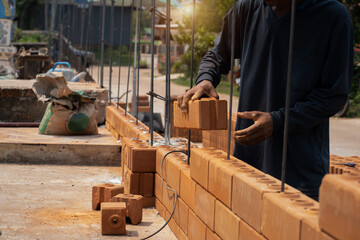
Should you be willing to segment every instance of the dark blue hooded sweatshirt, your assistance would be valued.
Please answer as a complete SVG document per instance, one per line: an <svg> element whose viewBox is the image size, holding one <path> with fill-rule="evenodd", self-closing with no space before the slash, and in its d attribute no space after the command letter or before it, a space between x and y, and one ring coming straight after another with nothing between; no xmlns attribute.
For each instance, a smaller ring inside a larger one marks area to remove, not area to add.
<svg viewBox="0 0 360 240"><path fill-rule="evenodd" d="M349 14L346 8L336 0L305 0L296 10L292 80L286 177L286 182L310 196L316 198L322 178L329 170L329 118L340 110L347 101L351 83L353 64L353 28ZM221 75L229 72L231 61L231 35L235 34L236 43L235 52L235 58L239 58L241 63L241 84L238 111L261 111L270 113L274 124L274 131L272 136L264 142L251 146L245 146L235 145L234 156L277 178L281 177L281 168L286 87L286 82L290 25L290 13L279 18L275 15L270 6L262 0L239 0L235 9L236 19L236 33L231 32L233 9L228 13L224 19L222 31L215 41L215 47L206 54L200 66L196 83L210 79L215 87L220 83ZM254 121L237 118L236 130L243 129L251 125Z"/></svg>

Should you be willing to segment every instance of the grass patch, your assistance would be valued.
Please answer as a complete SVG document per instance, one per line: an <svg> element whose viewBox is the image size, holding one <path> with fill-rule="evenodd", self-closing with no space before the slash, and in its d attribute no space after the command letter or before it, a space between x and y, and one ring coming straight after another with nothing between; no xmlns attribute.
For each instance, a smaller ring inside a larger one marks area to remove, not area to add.
<svg viewBox="0 0 360 240"><path fill-rule="evenodd" d="M217 93L225 94L229 95L230 89L230 82L228 82L226 77L224 76L223 75L222 80L216 89ZM183 77L180 77L172 81L175 83L184 86L190 86L190 78L188 77ZM239 89L238 85L234 84L233 92L233 96L239 97Z"/></svg>

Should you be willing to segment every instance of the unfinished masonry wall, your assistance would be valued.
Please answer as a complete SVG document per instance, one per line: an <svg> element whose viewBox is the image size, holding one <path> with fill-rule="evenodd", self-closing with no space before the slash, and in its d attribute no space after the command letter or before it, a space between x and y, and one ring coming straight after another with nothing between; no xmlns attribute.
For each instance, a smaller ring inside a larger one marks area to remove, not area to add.
<svg viewBox="0 0 360 240"><path fill-rule="evenodd" d="M306 240L357 239L360 234L360 214L360 176L359 169L334 164L347 159L332 156L332 171L342 172L347 174L330 175L326 176L320 191L320 203L309 198L296 189L287 185L284 192L280 193L280 181L233 157L227 161L225 151L210 147L204 148L191 148L191 164L187 166L185 154L179 153L169 154L164 162L161 170L161 162L164 156L170 151L183 148L167 146L157 147L150 147L146 140L150 139L146 131L146 127L141 124L137 127L128 117L124 118L123 111L112 107L107 108L107 127L113 132L115 136L122 139L123 149L122 155L125 172L130 171L130 175L135 173L130 169L144 169L153 175L146 181L136 180L125 176L125 191L131 193L149 185L153 178L152 184L156 209L165 220L169 218L175 203L175 197L173 192L169 191L162 185L161 172L166 185L176 190L178 196L173 217L168 224L178 239L203 240L221 239L226 240L267 239L282 240ZM360 158L354 157L350 161L360 163ZM140 140L130 139L134 137Z"/></svg>

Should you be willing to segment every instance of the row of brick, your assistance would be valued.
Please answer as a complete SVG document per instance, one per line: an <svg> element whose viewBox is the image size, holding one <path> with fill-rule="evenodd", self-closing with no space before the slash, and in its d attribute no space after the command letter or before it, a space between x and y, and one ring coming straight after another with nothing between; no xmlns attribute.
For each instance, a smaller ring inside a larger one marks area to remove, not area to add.
<svg viewBox="0 0 360 240"><path fill-rule="evenodd" d="M198 100L190 100L188 103L188 110L185 114L178 106L178 102L174 100L173 107L173 111L174 127L177 128L195 129L206 130L214 130L227 129L227 101L223 100L217 100L213 98L205 98Z"/></svg>
<svg viewBox="0 0 360 240"><path fill-rule="evenodd" d="M342 157L334 155L330 155L330 173L333 174L353 173L355 173L360 174L360 157L356 156L346 157Z"/></svg>
<svg viewBox="0 0 360 240"><path fill-rule="evenodd" d="M228 130L207 130L202 132L202 142L204 147L213 147L220 150L227 151L228 144ZM236 120L237 116L238 115L234 114L232 115L231 128L232 130L230 148L230 153L233 153L234 149L235 142L233 141L234 137L234 133L236 125Z"/></svg>
<svg viewBox="0 0 360 240"><path fill-rule="evenodd" d="M184 163L184 157L176 154L168 157L163 166L163 176L166 183L178 192L179 196L178 206L170 226L179 239L184 234L190 239L208 239L207 234L218 235L217 239L330 239L334 239L319 229L318 222L318 210L319 204L288 185L284 193L280 193L280 184L278 180L257 170L242 162L233 158L225 161L225 152L209 148L210 149L192 149L191 162L190 168ZM160 213L163 205L168 213L173 209L174 195L162 186L160 175L155 174L155 192L157 209ZM182 222L182 217L177 217L177 214L182 214L185 205L185 216L189 210L189 220L192 215L193 223L187 225L194 229L191 233ZM158 149L157 154L157 167L160 160L168 152L164 149ZM249 233L252 237L248 238Z"/></svg>

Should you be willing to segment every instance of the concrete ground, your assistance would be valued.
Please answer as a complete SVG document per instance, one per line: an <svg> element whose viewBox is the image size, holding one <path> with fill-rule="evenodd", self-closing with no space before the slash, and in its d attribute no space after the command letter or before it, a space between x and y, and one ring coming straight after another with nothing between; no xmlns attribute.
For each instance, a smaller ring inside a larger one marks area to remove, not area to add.
<svg viewBox="0 0 360 240"><path fill-rule="evenodd" d="M161 227L165 222L158 214L155 209L143 209L143 222L137 226L127 225L128 236L102 236L100 232L100 211L91 211L91 189L93 185L108 182L119 183L121 179L121 167L94 167L39 165L21 165L1 164L0 171L0 229L2 233L0 239L9 240L15 239L20 240L77 240L90 239L94 240L101 239L139 239L151 234ZM168 226L152 239L165 240L176 239Z"/></svg>

